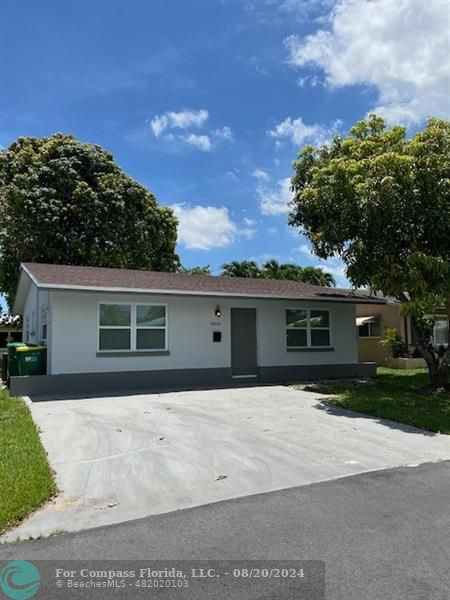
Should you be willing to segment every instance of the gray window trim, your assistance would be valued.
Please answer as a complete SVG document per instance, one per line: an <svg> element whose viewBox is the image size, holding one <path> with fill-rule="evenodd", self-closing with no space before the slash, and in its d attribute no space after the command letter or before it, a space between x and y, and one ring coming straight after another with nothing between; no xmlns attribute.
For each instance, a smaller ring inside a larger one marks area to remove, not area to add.
<svg viewBox="0 0 450 600"><path fill-rule="evenodd" d="M328 347L287 347L287 352L332 352L335 350L334 347L330 347L326 346Z"/></svg>
<svg viewBox="0 0 450 600"><path fill-rule="evenodd" d="M152 351L146 350L140 351L100 351L96 353L96 357L117 357L154 356L170 356L170 350L156 350Z"/></svg>

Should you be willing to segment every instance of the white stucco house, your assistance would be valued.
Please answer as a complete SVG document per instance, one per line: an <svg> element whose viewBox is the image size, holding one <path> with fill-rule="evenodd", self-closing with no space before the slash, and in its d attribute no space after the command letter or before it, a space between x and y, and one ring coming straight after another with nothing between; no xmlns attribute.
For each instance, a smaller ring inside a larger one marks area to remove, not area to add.
<svg viewBox="0 0 450 600"><path fill-rule="evenodd" d="M380 299L354 294L350 291L321 287L290 281L232 278L201 275L30 263L24 263L21 268L14 308L15 313L23 315L23 340L30 343L44 343L47 347L47 371L45 375L11 378L11 393L19 394L91 393L129 390L228 385L245 380L263 383L370 374L374 372L375 364L358 362L355 308L357 303L385 303Z"/></svg>

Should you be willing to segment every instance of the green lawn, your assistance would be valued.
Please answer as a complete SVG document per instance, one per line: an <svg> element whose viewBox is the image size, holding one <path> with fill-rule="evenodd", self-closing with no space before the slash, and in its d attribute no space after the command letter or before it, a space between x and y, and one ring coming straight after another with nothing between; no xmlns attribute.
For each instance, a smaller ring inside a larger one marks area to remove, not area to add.
<svg viewBox="0 0 450 600"><path fill-rule="evenodd" d="M327 384L327 389L322 390L327 393L331 392L333 396L326 402L340 407L373 416L384 418L403 423L434 432L450 434L450 394L433 395L423 392L428 383L427 371L423 369L409 370L400 370L384 368L378 368L376 383L365 383L351 382Z"/></svg>
<svg viewBox="0 0 450 600"><path fill-rule="evenodd" d="M20 399L11 397L6 389L1 389L0 394L0 533L25 517L47 500L56 492L56 485L36 428L26 404Z"/></svg>

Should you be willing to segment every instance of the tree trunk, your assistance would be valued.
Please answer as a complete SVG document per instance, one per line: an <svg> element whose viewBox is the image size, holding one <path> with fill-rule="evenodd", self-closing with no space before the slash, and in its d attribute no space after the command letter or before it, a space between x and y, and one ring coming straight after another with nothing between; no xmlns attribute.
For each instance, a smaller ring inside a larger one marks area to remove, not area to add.
<svg viewBox="0 0 450 600"><path fill-rule="evenodd" d="M449 389L449 383L448 374L444 366L445 354L441 357L438 352L433 346L431 342L429 333L416 326L414 319L412 319L411 324L414 331L416 341L416 345L422 357L425 361L429 372L430 382L432 389L444 388Z"/></svg>

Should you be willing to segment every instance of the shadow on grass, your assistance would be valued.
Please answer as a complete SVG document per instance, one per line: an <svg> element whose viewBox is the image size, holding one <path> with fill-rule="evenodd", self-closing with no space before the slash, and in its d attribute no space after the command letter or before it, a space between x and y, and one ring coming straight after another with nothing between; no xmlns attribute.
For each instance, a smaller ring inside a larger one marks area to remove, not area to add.
<svg viewBox="0 0 450 600"><path fill-rule="evenodd" d="M450 394L432 394L427 390L428 382L427 373L423 370L405 371L381 368L375 381L327 382L327 386L315 389L330 396L317 407L324 410L332 414L349 418L358 418L362 416L377 419L381 424L407 432L432 436L438 433L450 434ZM313 386L308 386L311 391Z"/></svg>
<svg viewBox="0 0 450 600"><path fill-rule="evenodd" d="M315 407L316 409L324 411L331 415L353 419L358 419L363 418L368 420L375 421L380 424L394 430L399 430L403 432L427 436L428 437L435 437L439 433L393 420L387 417L382 417L365 413L352 409L342 408L333 404L328 400L321 400Z"/></svg>

